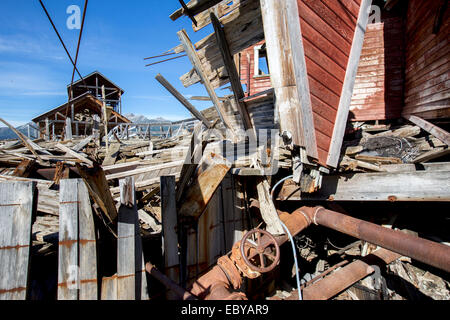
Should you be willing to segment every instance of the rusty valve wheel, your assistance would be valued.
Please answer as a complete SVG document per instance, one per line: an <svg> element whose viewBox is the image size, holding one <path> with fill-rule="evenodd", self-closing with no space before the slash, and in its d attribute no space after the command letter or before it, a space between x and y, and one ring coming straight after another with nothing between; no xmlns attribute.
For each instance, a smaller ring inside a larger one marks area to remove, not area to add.
<svg viewBox="0 0 450 320"><path fill-rule="evenodd" d="M271 271L278 265L280 258L280 249L278 244L272 234L264 230L258 229L253 229L245 234L241 241L240 252L243 259L246 265L252 270L257 271L261 273L265 273ZM254 264L249 260L254 257L259 256L259 265ZM248 238L255 233L256 243ZM271 261L266 267L265 258ZM261 239L263 235L265 236L263 243ZM251 257L250 255L252 252L253 248L253 253Z"/></svg>

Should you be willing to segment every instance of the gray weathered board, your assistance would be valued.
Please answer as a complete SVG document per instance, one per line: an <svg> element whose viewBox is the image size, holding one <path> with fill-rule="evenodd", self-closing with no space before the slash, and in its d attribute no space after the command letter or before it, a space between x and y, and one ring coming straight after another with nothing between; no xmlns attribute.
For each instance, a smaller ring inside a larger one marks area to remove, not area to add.
<svg viewBox="0 0 450 320"><path fill-rule="evenodd" d="M60 185L59 239L58 278L58 300L95 300L98 298L97 287L97 263L95 233L91 205L87 188L82 179L63 179Z"/></svg>
<svg viewBox="0 0 450 320"><path fill-rule="evenodd" d="M334 176L324 176L321 189L317 192L310 194L304 193L300 195L297 187L285 187L280 195L279 199L296 200L319 200L342 201L450 201L450 171L415 171L411 172L362 173Z"/></svg>
<svg viewBox="0 0 450 320"><path fill-rule="evenodd" d="M35 195L36 183L32 182L8 182L4 183L0 183L0 300L25 300L27 295L27 287L30 251L33 210L33 199Z"/></svg>
<svg viewBox="0 0 450 320"><path fill-rule="evenodd" d="M178 282L178 278L177 273L174 267L179 265L178 250L178 236L175 229L177 225L176 193L175 188L175 176L160 176L161 186L161 207L162 217L163 239L162 241L166 274L171 280Z"/></svg>
<svg viewBox="0 0 450 320"><path fill-rule="evenodd" d="M117 263L117 300L148 300L148 294L144 260L143 257L142 244L139 231L138 213L136 205L134 177L129 177L119 181L120 187L120 197L121 205L119 209L118 224L118 240Z"/></svg>

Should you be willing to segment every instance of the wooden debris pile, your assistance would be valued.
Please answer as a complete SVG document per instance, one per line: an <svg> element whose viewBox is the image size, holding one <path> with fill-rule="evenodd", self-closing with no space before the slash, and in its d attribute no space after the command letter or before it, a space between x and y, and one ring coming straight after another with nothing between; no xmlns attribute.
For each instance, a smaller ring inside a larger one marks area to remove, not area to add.
<svg viewBox="0 0 450 320"><path fill-rule="evenodd" d="M340 164L340 171L373 172L382 172L386 171L386 165L407 164L416 164L438 159L450 154L450 150L444 139L440 139L422 129L418 126L409 124L399 125L366 125L358 123L353 123L356 129L349 137L354 137L354 139L345 141L343 145Z"/></svg>

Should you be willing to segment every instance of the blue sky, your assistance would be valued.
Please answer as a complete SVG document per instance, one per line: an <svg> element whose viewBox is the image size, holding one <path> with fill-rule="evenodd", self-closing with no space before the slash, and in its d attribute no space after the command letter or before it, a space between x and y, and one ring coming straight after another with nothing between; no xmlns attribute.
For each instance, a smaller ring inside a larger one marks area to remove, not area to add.
<svg viewBox="0 0 450 320"><path fill-rule="evenodd" d="M168 16L180 6L178 0L119 1L89 0L84 31L77 66L83 76L97 70L126 90L123 99L123 113L141 114L153 118L161 116L172 121L190 117L189 112L164 89L154 78L157 73L161 73L184 95L206 95L206 91L200 83L185 89L178 78L190 69L191 65L187 57L145 68L144 57L157 55L180 44L175 32L185 28L194 43L213 31L211 25L196 33L192 29L191 22L187 17L183 17L174 22ZM0 116L14 125L24 124L36 116L67 101L66 87L71 81L72 67L38 0L0 0L0 86ZM70 53L74 58L79 30L69 30L66 26L66 21L70 15L65 12L69 5L78 5L83 10L84 0L43 0ZM191 101L200 110L210 106L209 102Z"/></svg>

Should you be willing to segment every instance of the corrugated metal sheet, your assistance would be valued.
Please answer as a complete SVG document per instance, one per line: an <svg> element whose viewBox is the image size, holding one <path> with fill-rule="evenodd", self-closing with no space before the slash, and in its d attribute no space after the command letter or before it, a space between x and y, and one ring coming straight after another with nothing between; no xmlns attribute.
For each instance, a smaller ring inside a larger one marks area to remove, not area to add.
<svg viewBox="0 0 450 320"><path fill-rule="evenodd" d="M405 95L405 106L402 114L414 114L422 116L426 118L435 118L442 114L441 110L449 108L450 94L450 82L449 78L450 62L450 46L448 45L450 25L450 13L448 7L443 17L439 32L433 35L433 27L440 7L445 1L433 1L411 0L409 2L406 30L406 37L407 41L406 50Z"/></svg>
<svg viewBox="0 0 450 320"><path fill-rule="evenodd" d="M381 22L368 25L365 37L351 104L349 119L358 121L365 120L381 120L399 118L401 115L403 104L403 84L404 80L403 73L404 45L403 47L403 25L402 18L398 17L384 18Z"/></svg>

